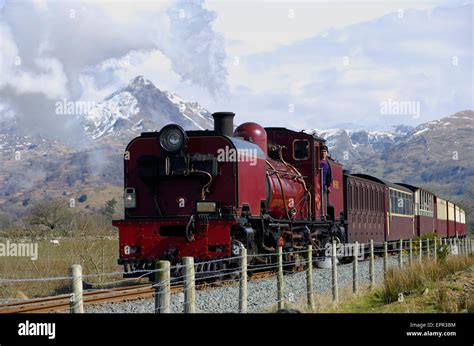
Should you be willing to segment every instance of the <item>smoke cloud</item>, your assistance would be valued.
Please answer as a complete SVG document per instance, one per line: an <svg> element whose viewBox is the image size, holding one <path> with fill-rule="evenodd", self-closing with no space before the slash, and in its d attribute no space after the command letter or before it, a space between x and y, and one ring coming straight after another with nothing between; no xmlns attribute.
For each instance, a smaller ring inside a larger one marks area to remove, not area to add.
<svg viewBox="0 0 474 346"><path fill-rule="evenodd" d="M37 132L51 132L69 139L80 136L77 119L55 114L55 103L62 99L77 100L88 92L87 87L106 88L117 83L116 70L128 67L118 66L122 58L134 53L145 55L159 52L170 61L170 68L181 80L206 88L211 95L216 96L226 93L228 89L226 70L224 66L225 54L223 38L213 31L212 24L216 17L215 13L203 8L203 1L147 2L108 2L70 1L66 2L52 1L24 2L8 1L0 2L0 31L1 43L0 68L0 103L9 104L0 108L14 110L22 128ZM104 61L109 62L109 67L104 69ZM100 74L93 74L100 69ZM115 61L117 65L110 64ZM133 65L133 60L128 62Z"/></svg>

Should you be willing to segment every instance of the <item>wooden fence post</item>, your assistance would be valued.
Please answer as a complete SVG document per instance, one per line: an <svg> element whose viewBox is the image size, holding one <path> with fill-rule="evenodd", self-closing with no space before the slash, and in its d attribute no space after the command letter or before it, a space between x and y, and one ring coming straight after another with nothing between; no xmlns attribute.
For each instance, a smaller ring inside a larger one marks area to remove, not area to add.
<svg viewBox="0 0 474 346"><path fill-rule="evenodd" d="M359 248L359 244L356 240L353 256L353 293L356 294L358 290L358 260Z"/></svg>
<svg viewBox="0 0 474 346"><path fill-rule="evenodd" d="M307 301L308 307L312 310L310 311L314 311L315 307L313 288L313 267L312 262L313 264L312 257L312 245L308 245L307 254L307 278L306 276L307 283Z"/></svg>
<svg viewBox="0 0 474 346"><path fill-rule="evenodd" d="M332 248L332 276L332 285L333 301L338 302L338 292L337 263L337 256L336 241L333 241Z"/></svg>
<svg viewBox="0 0 474 346"><path fill-rule="evenodd" d="M422 239L419 239L419 249L418 253L419 257L419 261L420 265L422 263L423 247Z"/></svg>
<svg viewBox="0 0 474 346"><path fill-rule="evenodd" d="M157 271L155 277L155 313L170 313L170 261L157 261L155 267Z"/></svg>
<svg viewBox="0 0 474 346"><path fill-rule="evenodd" d="M184 313L195 313L195 280L194 257L183 257L183 262L185 267L184 288Z"/></svg>
<svg viewBox="0 0 474 346"><path fill-rule="evenodd" d="M84 313L83 302L83 295L82 272L82 268L80 264L75 264L70 267L71 284L72 294L70 298L70 313Z"/></svg>
<svg viewBox="0 0 474 346"><path fill-rule="evenodd" d="M387 277L388 269L388 244L386 240L384 243L384 259L383 263L384 267L384 279L388 278Z"/></svg>
<svg viewBox="0 0 474 346"><path fill-rule="evenodd" d="M413 248L412 239L409 239L409 265L411 266L413 263Z"/></svg>
<svg viewBox="0 0 474 346"><path fill-rule="evenodd" d="M404 240L400 239L399 244L399 268L402 268L403 264L403 241Z"/></svg>
<svg viewBox="0 0 474 346"><path fill-rule="evenodd" d="M374 243L372 238L370 241L370 274L370 287L372 290L375 286L375 267L374 260Z"/></svg>
<svg viewBox="0 0 474 346"><path fill-rule="evenodd" d="M277 294L278 304L278 309L284 309L284 284L283 267L282 250L282 246L278 246L277 259L278 257L278 267L277 284L277 288L278 296Z"/></svg>
<svg viewBox="0 0 474 346"><path fill-rule="evenodd" d="M247 296L248 292L247 287L247 249L244 247L242 247L241 260L241 272L240 276L239 295L239 312L242 313L247 313L247 305L248 301Z"/></svg>

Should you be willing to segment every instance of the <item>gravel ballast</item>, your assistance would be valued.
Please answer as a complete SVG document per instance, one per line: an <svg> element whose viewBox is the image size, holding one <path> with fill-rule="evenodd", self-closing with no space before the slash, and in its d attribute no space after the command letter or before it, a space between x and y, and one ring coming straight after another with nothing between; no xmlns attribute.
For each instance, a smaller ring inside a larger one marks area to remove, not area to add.
<svg viewBox="0 0 474 346"><path fill-rule="evenodd" d="M233 283L219 287L212 287L196 291L196 313L238 313L239 285L238 280ZM262 312L277 304L277 285L276 276L248 281L248 312ZM85 312L90 313L154 313L154 299L145 299L116 303L108 303L91 306L85 306ZM306 297L306 272L296 272L289 274L285 274L284 283L285 301L296 302ZM319 269L313 268L313 288L316 294L331 292L332 285L331 278L331 269ZM340 288L352 287L353 264L338 265L338 283ZM359 285L369 284L369 261L359 261ZM171 294L171 312L176 313L182 313L184 297L182 293ZM376 282L383 280L383 259L376 256L374 265ZM398 257L389 257L389 267L398 266Z"/></svg>

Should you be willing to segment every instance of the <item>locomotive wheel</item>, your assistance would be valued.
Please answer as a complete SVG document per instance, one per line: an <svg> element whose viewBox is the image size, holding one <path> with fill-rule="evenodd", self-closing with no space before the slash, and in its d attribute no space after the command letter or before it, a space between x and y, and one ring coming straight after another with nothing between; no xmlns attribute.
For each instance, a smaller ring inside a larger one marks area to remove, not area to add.
<svg viewBox="0 0 474 346"><path fill-rule="evenodd" d="M339 264L348 264L353 262L353 256L337 256L337 257ZM334 236L333 238L330 242L331 245L333 240L337 241L336 242L336 246L337 245L343 244L339 238L340 237Z"/></svg>

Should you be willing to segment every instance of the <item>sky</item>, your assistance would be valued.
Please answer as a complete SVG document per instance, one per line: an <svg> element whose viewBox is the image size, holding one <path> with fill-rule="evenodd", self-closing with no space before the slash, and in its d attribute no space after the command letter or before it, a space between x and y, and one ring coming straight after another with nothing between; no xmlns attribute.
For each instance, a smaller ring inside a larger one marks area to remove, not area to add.
<svg viewBox="0 0 474 346"><path fill-rule="evenodd" d="M160 89L175 92L190 101L197 101L210 111L235 111L236 122L255 121L267 126L282 126L298 129L359 126L374 129L386 129L399 124L416 125L474 107L473 36L473 1L170 1L0 1L0 120L14 116L25 127L59 129L57 119L51 114L55 101L65 99L97 102L142 74ZM77 135L74 119L60 124L62 133Z"/></svg>

